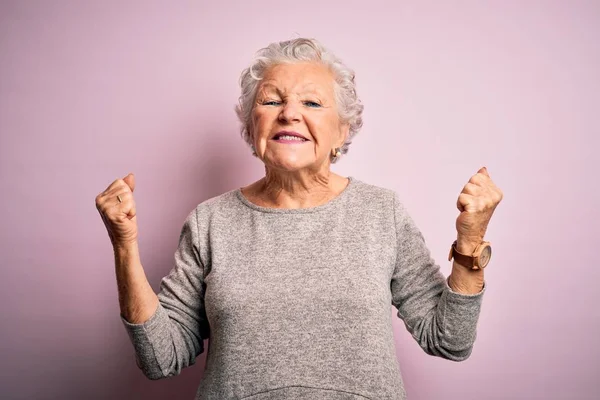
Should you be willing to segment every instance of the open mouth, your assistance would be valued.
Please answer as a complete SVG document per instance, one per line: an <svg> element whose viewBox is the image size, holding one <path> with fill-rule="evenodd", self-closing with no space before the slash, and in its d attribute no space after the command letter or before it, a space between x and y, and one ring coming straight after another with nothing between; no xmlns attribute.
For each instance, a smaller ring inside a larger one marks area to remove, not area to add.
<svg viewBox="0 0 600 400"><path fill-rule="evenodd" d="M285 134L278 134L273 137L273 140L280 142L305 142L309 140L297 136Z"/></svg>

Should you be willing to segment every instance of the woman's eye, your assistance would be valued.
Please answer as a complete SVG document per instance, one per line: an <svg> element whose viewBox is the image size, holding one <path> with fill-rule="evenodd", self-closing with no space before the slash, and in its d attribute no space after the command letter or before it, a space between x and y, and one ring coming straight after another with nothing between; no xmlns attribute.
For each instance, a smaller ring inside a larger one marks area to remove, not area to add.
<svg viewBox="0 0 600 400"><path fill-rule="evenodd" d="M310 101L306 101L305 104L309 105L311 107L321 107L321 105L315 102Z"/></svg>
<svg viewBox="0 0 600 400"><path fill-rule="evenodd" d="M317 108L322 106L318 103L311 101L305 101L304 104L312 108ZM262 105L277 105L282 104L278 101L270 100L271 101L266 101L262 102Z"/></svg>

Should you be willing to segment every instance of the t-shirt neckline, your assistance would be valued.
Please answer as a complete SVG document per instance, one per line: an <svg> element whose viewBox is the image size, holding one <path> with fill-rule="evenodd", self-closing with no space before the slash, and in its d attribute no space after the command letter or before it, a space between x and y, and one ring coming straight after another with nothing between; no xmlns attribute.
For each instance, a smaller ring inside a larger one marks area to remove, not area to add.
<svg viewBox="0 0 600 400"><path fill-rule="evenodd" d="M348 194L356 184L356 179L351 176L348 176L348 182L346 186L338 195L327 202L318 206L294 209L284 208L273 208L260 206L249 201L242 193L241 188L239 188L234 191L238 199L246 206L254 210L266 213L293 214L311 213L326 210L333 207L338 203L342 201Z"/></svg>

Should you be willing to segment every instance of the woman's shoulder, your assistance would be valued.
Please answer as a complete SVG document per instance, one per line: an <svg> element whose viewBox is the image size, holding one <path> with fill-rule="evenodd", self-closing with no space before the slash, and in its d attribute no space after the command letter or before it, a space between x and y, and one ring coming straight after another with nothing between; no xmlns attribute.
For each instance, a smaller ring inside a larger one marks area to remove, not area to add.
<svg viewBox="0 0 600 400"><path fill-rule="evenodd" d="M370 210L377 210L387 215L391 212L394 213L396 219L403 218L409 214L408 208L405 203L400 192L389 187L365 182L365 181L354 179L355 186L353 195L355 206L369 209Z"/></svg>
<svg viewBox="0 0 600 400"><path fill-rule="evenodd" d="M196 205L194 211L198 213L210 213L222 210L232 208L230 207L236 203L236 193L237 189L232 189L221 194L210 197L202 201Z"/></svg>
<svg viewBox="0 0 600 400"><path fill-rule="evenodd" d="M367 182L361 179L352 178L352 182L354 189L352 192L356 200L369 204L376 202L384 201L388 202L393 200L398 197L397 192L390 188Z"/></svg>

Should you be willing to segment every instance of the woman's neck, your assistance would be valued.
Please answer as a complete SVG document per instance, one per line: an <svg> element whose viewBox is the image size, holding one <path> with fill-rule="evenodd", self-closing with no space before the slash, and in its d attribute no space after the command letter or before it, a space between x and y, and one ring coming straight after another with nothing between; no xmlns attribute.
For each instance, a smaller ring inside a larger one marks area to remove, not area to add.
<svg viewBox="0 0 600 400"><path fill-rule="evenodd" d="M296 172L287 173L276 171L269 171L267 168L265 177L242 189L242 193L250 201L260 206L275 208L286 208L293 209L314 207L325 203L334 198L345 189L348 179L329 171L319 174Z"/></svg>

